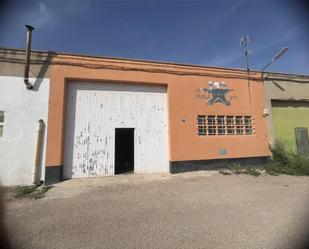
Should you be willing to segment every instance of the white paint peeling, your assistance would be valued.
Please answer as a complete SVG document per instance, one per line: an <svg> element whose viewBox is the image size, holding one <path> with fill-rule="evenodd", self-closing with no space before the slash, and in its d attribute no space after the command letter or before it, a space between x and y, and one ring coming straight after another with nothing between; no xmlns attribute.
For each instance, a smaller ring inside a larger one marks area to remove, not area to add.
<svg viewBox="0 0 309 249"><path fill-rule="evenodd" d="M114 175L114 167L115 128L135 128L134 137L135 154L134 159L134 173L168 172L168 139L167 116L167 104L166 87L162 86L153 86L126 84L121 84L70 82L68 89L68 99L66 115L65 145L64 166L64 177L67 178Z"/></svg>

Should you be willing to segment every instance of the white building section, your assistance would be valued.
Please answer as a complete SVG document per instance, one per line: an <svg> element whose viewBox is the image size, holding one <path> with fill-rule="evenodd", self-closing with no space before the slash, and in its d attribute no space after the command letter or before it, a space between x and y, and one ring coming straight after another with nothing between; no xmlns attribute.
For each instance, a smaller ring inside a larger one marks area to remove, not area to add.
<svg viewBox="0 0 309 249"><path fill-rule="evenodd" d="M71 82L68 85L66 119L64 160L64 178L71 178L95 176L114 175L115 171L115 132L116 128L134 128L134 173L142 173L165 172L169 171L167 108L167 86L140 85L109 83Z"/></svg>
<svg viewBox="0 0 309 249"><path fill-rule="evenodd" d="M4 112L3 132L2 136L0 136L0 184L5 186L18 185L29 185L33 183L37 134L38 121L42 119L45 125L43 138L44 140L42 150L43 154L40 161L40 174L39 178L43 180L45 173L45 147L46 129L48 109L49 87L50 79L30 78L30 82L35 83L39 88L34 91L26 89L23 78L19 77L0 76L0 111Z"/></svg>

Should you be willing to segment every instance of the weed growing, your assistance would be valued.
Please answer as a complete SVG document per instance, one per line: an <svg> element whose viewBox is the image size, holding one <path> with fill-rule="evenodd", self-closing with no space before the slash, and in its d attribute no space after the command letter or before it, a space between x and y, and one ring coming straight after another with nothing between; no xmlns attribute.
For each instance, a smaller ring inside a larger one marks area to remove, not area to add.
<svg viewBox="0 0 309 249"><path fill-rule="evenodd" d="M274 144L270 148L272 153L272 157L269 163L265 167L266 172L270 174L283 174L301 176L309 176L309 156L299 155L296 151L290 150L286 148L285 144L278 140L276 140Z"/></svg>
<svg viewBox="0 0 309 249"><path fill-rule="evenodd" d="M237 174L237 175L244 174L251 175L256 177L261 175L261 174L260 170L254 167L250 166L242 166L239 164L232 164L232 165L228 167L228 169L221 170L220 173L224 175L228 175Z"/></svg>
<svg viewBox="0 0 309 249"><path fill-rule="evenodd" d="M223 175L231 175L232 174L229 170L225 169L223 169L218 172L221 173Z"/></svg>
<svg viewBox="0 0 309 249"><path fill-rule="evenodd" d="M15 188L12 193L13 198L28 198L39 199L43 198L48 190L52 188L52 186L39 186L41 187L33 186L19 186Z"/></svg>

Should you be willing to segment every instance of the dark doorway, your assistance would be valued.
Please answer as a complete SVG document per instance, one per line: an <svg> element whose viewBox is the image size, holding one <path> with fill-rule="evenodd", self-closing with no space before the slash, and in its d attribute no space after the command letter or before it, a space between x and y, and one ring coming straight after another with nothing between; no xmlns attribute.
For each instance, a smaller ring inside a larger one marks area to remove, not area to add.
<svg viewBox="0 0 309 249"><path fill-rule="evenodd" d="M129 173L133 173L134 171L134 128L116 128L115 131L115 174Z"/></svg>

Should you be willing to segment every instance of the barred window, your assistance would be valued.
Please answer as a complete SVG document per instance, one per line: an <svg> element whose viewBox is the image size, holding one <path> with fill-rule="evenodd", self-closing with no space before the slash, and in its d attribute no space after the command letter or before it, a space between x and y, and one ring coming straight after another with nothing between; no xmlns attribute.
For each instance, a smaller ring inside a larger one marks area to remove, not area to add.
<svg viewBox="0 0 309 249"><path fill-rule="evenodd" d="M243 124L243 120L241 119L244 117L240 116L236 116L236 125L242 125Z"/></svg>
<svg viewBox="0 0 309 249"><path fill-rule="evenodd" d="M229 135L233 135L235 131L234 126L234 116L227 116L226 118L227 130L227 134Z"/></svg>
<svg viewBox="0 0 309 249"><path fill-rule="evenodd" d="M207 133L207 135L216 135L216 126L208 126Z"/></svg>
<svg viewBox="0 0 309 249"><path fill-rule="evenodd" d="M201 135L206 135L206 116L204 115L199 115L198 118L198 134Z"/></svg>
<svg viewBox="0 0 309 249"><path fill-rule="evenodd" d="M209 136L218 135L249 135L254 133L253 122L251 116L243 116L239 115L235 116L231 116L217 115L219 116L211 115L199 115L197 119L198 119L198 135L211 135Z"/></svg>
<svg viewBox="0 0 309 249"><path fill-rule="evenodd" d="M228 116L226 117L227 123L227 125L234 125L234 116Z"/></svg>
<svg viewBox="0 0 309 249"><path fill-rule="evenodd" d="M218 131L218 135L224 135L225 133L225 116L217 116L217 123Z"/></svg>
<svg viewBox="0 0 309 249"><path fill-rule="evenodd" d="M245 133L247 134L251 134L253 133L252 128L252 121L251 116L245 116L244 120L245 128Z"/></svg>
<svg viewBox="0 0 309 249"><path fill-rule="evenodd" d="M210 125L215 125L215 117L217 116L207 116L207 124Z"/></svg>
<svg viewBox="0 0 309 249"><path fill-rule="evenodd" d="M242 126L236 126L236 134L241 135L243 134L243 130Z"/></svg>
<svg viewBox="0 0 309 249"><path fill-rule="evenodd" d="M207 127L206 132L207 130L207 135L216 135L216 116L207 116Z"/></svg>
<svg viewBox="0 0 309 249"><path fill-rule="evenodd" d="M224 123L225 116L217 116L217 124L220 125L224 125L225 121Z"/></svg>

